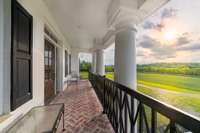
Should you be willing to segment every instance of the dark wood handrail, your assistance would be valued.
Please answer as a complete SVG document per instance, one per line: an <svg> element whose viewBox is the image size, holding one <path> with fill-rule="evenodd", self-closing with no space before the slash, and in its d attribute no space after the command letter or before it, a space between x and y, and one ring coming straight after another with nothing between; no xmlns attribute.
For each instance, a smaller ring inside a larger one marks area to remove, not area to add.
<svg viewBox="0 0 200 133"><path fill-rule="evenodd" d="M200 119L185 112L172 106L141 93L130 88L113 81L102 76L91 73L89 73L89 79L104 109L104 111L108 116L113 127L116 132L133 132L137 130L140 132L154 133L157 129L157 112L169 119L169 124L165 126L164 132L168 132L172 133L179 132L185 132L190 131L194 133L200 133ZM151 113L147 115L147 112L145 110L145 106L151 107ZM148 115L151 115L151 119L147 120Z"/></svg>

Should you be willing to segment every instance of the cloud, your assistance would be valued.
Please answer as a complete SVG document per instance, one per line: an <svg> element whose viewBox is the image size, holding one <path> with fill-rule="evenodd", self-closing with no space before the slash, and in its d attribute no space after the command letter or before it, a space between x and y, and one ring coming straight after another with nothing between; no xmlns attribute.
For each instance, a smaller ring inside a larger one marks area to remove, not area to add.
<svg viewBox="0 0 200 133"><path fill-rule="evenodd" d="M145 21L143 25L142 24L143 29L148 30L154 30L161 31L165 26L165 25L164 23L165 19L171 18L176 16L177 10L173 8L164 8L161 12L160 16L159 17L160 22L155 23L149 20Z"/></svg>
<svg viewBox="0 0 200 133"><path fill-rule="evenodd" d="M148 53L150 52L146 49L139 47L138 47L136 51L137 52L136 55L138 57L143 57L141 58L150 57L148 56L152 53Z"/></svg>
<svg viewBox="0 0 200 133"><path fill-rule="evenodd" d="M156 30L161 31L164 27L165 26L161 23L155 24L153 22L149 21L145 21L142 27L144 28L142 29L149 30Z"/></svg>
<svg viewBox="0 0 200 133"><path fill-rule="evenodd" d="M152 38L148 36L143 36L141 41L139 43L138 47L143 47L141 48L147 49L151 51L151 55L150 53L149 56L153 56L155 59L159 59L159 60L161 59L172 58L176 56L176 49L170 45L162 45L159 41Z"/></svg>
<svg viewBox="0 0 200 133"><path fill-rule="evenodd" d="M164 8L161 13L161 18L166 19L164 18L168 18L175 17L176 16L177 10L172 8Z"/></svg>
<svg viewBox="0 0 200 133"><path fill-rule="evenodd" d="M192 44L189 44L185 46L185 45L182 47L177 48L178 51L191 51L189 52L199 51L200 49L200 43L196 43Z"/></svg>
<svg viewBox="0 0 200 133"><path fill-rule="evenodd" d="M145 29L152 29L156 26L155 25L153 22L149 21L145 21L143 25L142 24L144 30Z"/></svg>
<svg viewBox="0 0 200 133"><path fill-rule="evenodd" d="M139 44L139 46L143 47L144 48L150 48L154 47L154 45L158 43L157 41L146 35L145 34L142 38L142 40Z"/></svg>
<svg viewBox="0 0 200 133"><path fill-rule="evenodd" d="M184 45L189 43L193 40L191 40L186 36L182 36L178 38L176 44L178 46Z"/></svg>

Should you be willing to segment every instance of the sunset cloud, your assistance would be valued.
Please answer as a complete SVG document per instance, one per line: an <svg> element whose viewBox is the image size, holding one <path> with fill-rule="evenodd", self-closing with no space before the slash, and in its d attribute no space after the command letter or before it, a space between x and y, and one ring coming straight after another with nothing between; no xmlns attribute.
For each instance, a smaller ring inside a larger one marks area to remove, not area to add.
<svg viewBox="0 0 200 133"><path fill-rule="evenodd" d="M191 40L187 37L186 36L182 36L178 38L176 44L176 45L181 46L179 45L184 45L189 43L193 40Z"/></svg>
<svg viewBox="0 0 200 133"><path fill-rule="evenodd" d="M190 44L185 46L185 45L182 47L177 48L178 51L186 51L193 52L200 51L200 43L193 43L195 44Z"/></svg>
<svg viewBox="0 0 200 133"><path fill-rule="evenodd" d="M141 48L147 49L151 51L151 56L154 56L154 58L158 59L171 58L176 56L176 49L173 47L169 45L162 45L159 41L152 38L148 36L143 36L143 38L141 42L139 43L138 47L143 47Z"/></svg>
<svg viewBox="0 0 200 133"><path fill-rule="evenodd" d="M173 8L164 8L161 13L161 18L166 19L164 18L168 18L175 17L176 16L177 10Z"/></svg>

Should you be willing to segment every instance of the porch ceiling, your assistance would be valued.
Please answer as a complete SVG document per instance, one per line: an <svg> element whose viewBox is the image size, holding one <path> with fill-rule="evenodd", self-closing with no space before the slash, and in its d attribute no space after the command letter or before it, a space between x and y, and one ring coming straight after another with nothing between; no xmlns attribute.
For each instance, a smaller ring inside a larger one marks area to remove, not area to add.
<svg viewBox="0 0 200 133"><path fill-rule="evenodd" d="M57 22L58 25L66 38L69 42L72 48L84 50L89 50L93 48L94 50L98 48L104 48L110 43L109 39L112 38L116 31L116 27L120 28L126 26L130 24L137 24L144 20L148 16L150 15L164 4L170 0L44 0L44 1Z"/></svg>
<svg viewBox="0 0 200 133"><path fill-rule="evenodd" d="M44 0L53 16L57 22L60 28L72 47L73 48L89 49L93 47L93 43L96 38L102 39L101 38L106 34L107 30L107 9L111 0Z"/></svg>

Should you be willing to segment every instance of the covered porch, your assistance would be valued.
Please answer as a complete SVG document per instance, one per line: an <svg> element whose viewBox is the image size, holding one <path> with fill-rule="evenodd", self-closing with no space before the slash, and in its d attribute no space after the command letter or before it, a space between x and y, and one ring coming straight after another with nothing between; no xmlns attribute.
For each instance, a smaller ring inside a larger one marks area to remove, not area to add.
<svg viewBox="0 0 200 133"><path fill-rule="evenodd" d="M0 132L5 133L23 118L32 108L40 106L41 107L57 103L64 103L64 128L66 133L154 133L158 132L163 133L183 133L200 133L200 119L162 102L136 91L137 82L136 77L137 72L136 55L137 25L151 15L170 0L0 0L0 35ZM114 79L112 80L105 78L105 74L104 49L108 48L111 44L115 44ZM80 66L79 53L84 52L92 54L92 61L88 80L80 80ZM160 125L160 116L165 117L166 120L164 124ZM63 132L59 127L56 132Z"/></svg>

